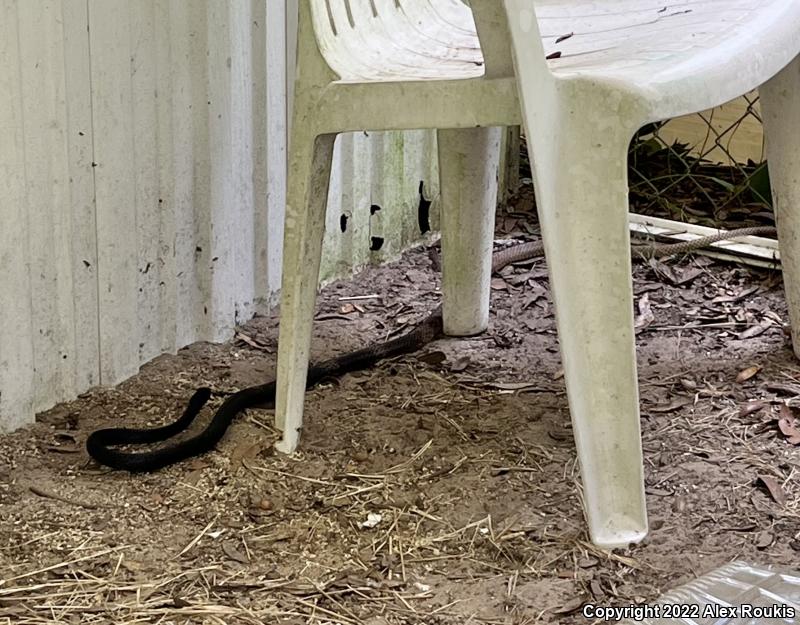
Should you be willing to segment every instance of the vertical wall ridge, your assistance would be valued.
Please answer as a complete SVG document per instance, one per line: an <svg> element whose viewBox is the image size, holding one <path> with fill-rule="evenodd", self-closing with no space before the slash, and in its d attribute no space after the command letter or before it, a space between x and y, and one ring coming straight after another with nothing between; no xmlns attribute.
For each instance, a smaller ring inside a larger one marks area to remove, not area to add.
<svg viewBox="0 0 800 625"><path fill-rule="evenodd" d="M67 209L71 217L71 228L69 234L71 242L72 299L72 320L74 331L74 345L70 360L61 364L71 369L74 392L79 392L99 383L99 315L97 257L97 238L93 166L93 144L94 138L91 103L91 80L88 18L88 2L61 2L61 15L63 27L64 49L62 63L65 88L66 139L69 176L69 205Z"/></svg>
<svg viewBox="0 0 800 625"><path fill-rule="evenodd" d="M18 6L14 0L1 0L0 5L0 89L4 95L6 106L0 106L0 205L3 226L0 230L0 293L5 294L0 299L0 414L0 431L14 429L32 419L34 398L33 385L34 356L33 349L30 276L28 266L26 174L25 169L23 108Z"/></svg>

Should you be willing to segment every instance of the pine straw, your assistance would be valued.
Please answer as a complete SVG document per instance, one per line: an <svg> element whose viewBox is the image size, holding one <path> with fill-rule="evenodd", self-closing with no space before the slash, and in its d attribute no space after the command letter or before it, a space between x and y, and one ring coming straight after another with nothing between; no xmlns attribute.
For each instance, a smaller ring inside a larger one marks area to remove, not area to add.
<svg viewBox="0 0 800 625"><path fill-rule="evenodd" d="M546 282L540 268L520 267L507 271L508 286L495 291L492 331L484 337L440 342L430 347L447 355L443 366L425 364L412 356L309 392L301 452L292 459L270 453L276 435L269 413L255 409L238 419L216 452L147 477L89 468L81 454L50 451L64 435L81 436L114 417L132 424L171 418L199 382L221 389L272 375L262 367L274 357L236 346L202 347L159 363L118 388L96 391L61 412L67 416L0 439L0 625L177 623L427 625L566 623L586 622L575 612L584 601L615 605L653 600L664 590L738 556L762 564L792 564L800 531L797 452L776 429L779 405L800 401L800 374L776 324L757 337L738 340L732 330L701 324L743 320L754 324L783 304L764 274L704 265L692 288L660 284L646 268L637 269L637 295L648 293L657 319L638 335L646 482L652 532L645 544L608 554L588 543L551 307L531 281ZM376 304L358 322L339 324L328 336L331 353L363 344L365 328L392 329L387 307ZM366 291L356 283L322 300L325 312L338 311L338 296L378 290L388 303L392 293L370 274ZM416 291L396 296L424 311L427 283L407 281ZM758 476L773 477L787 496L781 505L754 482ZM274 327L253 325L246 330L264 346L274 343ZM756 376L743 383L734 382L739 371L754 363L764 366ZM753 399L764 403L762 411L743 415L741 407ZM73 412L82 415L78 432L62 425ZM398 284L397 269L381 268L387 285ZM447 369L464 356L471 359L467 368ZM738 300L754 284L760 291Z"/></svg>
<svg viewBox="0 0 800 625"><path fill-rule="evenodd" d="M35 625L58 623L106 624L202 622L229 625L272 622L356 624L369 623L353 611L354 602L361 609L413 623L464 622L458 599L432 609L422 605L434 595L430 587L407 574L408 568L462 561L483 572L483 577L506 579L508 601L511 606L520 568L528 575L545 573L554 562L573 560L575 553L590 554L631 567L639 566L633 558L602 552L581 538L580 518L567 531L549 535L547 529L534 544L528 538L542 529L541 524L528 525L513 517L497 528L490 514L455 528L441 517L411 505L385 512L367 548L360 551L356 569L319 576L279 577L252 562L246 540L257 528L245 526L239 533L250 567L237 569L229 560L194 566L184 558L207 555L208 544L223 535L217 514L169 558L169 573L154 575L135 558L136 545L123 545L91 551L86 543L97 542L90 536L73 547L62 560L45 565L33 561L17 562L0 581L0 624ZM344 511L349 519L365 519L392 487L419 474L435 440L430 439L405 459L377 473L344 472L322 480L243 459L242 466L253 475L278 480L292 491L292 483L313 485L325 506ZM416 395L412 400L423 404L473 405L476 397L487 398L495 393L448 381L437 373L400 364L416 378L434 379L443 385L434 393ZM541 470L535 465L498 466L490 453L480 458L462 458L427 477L448 476L471 464L483 473L531 475ZM481 618L473 613L466 622L507 625L507 619ZM24 544L46 543L55 532L48 532L29 538ZM572 462L565 477L575 489L575 466ZM366 561L378 559L385 572L380 576ZM536 622L543 612L536 617L522 617L514 623ZM277 544L292 534L267 537ZM53 494L53 499L63 502L72 498ZM548 561L539 560L546 550ZM537 453L552 455L543 448ZM519 563L509 569L508 562Z"/></svg>
<svg viewBox="0 0 800 625"><path fill-rule="evenodd" d="M573 605L544 605L536 613L511 611L519 580L551 575L556 568L564 578L585 579L585 561L605 563L622 580L635 571L665 573L629 554L599 550L586 540L581 517L574 515L555 527L511 516L498 525L490 514L456 527L442 516L410 505L385 509L367 547L360 549L355 568L322 575L278 576L255 562L247 542L296 540L297 534L258 536L259 527L243 527L238 533L248 567L236 567L237 552L227 552L227 560L208 562L208 547L226 532L218 511L205 510L210 519L184 545L176 545L171 556L165 555L170 571L155 575L135 560L135 545L122 545L96 550L88 548L91 536L74 546L62 560L45 565L35 561L18 562L0 581L0 624L38 625L58 623L105 624L163 623L258 624L276 622L354 625L391 622L365 619L357 612L377 613L398 623L480 623L502 625L536 623L547 614L569 613ZM430 457L435 441L432 437L406 458L380 471L332 473L323 479L291 471L304 469L302 463L242 460L243 468L255 478L273 480L301 496L297 488L303 484L314 487L314 495L327 510L338 510L350 519L367 519L391 490L425 474L428 479L446 477L465 470L493 476L512 475L538 488L531 479L543 473L539 461L551 461L554 453L543 445L526 444L524 461L512 464L500 463L496 449L477 456L464 457L431 471ZM432 589L408 573L432 563L447 568L449 563L470 563L470 578L502 578L512 619L467 616L459 608L460 598L431 609ZM757 466L760 473L769 474L773 466L759 461L760 452L744 433L735 407L713 411L696 410L691 416L671 420L646 437L650 440L684 439L686 454L713 458L717 453L721 424L727 436L741 444L726 460ZM454 407L474 406L477 399L491 401L514 393L482 387L469 377L457 382L416 366L396 362L394 366L436 392L420 393L405 401L427 406L446 403L452 416ZM556 509L575 495L582 506L582 493L574 460L564 465L562 478L572 492L558 497L542 491L549 507ZM758 508L736 511L739 525L745 515L757 526L764 524ZM800 518L797 499L793 499L781 510L781 518ZM456 437L466 436L454 417L446 417ZM52 532L29 538L25 544L45 543ZM669 472L649 486L655 488L676 476ZM379 561L384 574L378 576L370 560ZM198 556L207 562L199 566L185 559ZM183 481L182 486L204 493L203 488ZM385 366L366 376L385 376ZM199 500L194 509L199 512L206 500ZM308 541L317 530L311 525Z"/></svg>
<svg viewBox="0 0 800 625"><path fill-rule="evenodd" d="M419 600L431 597L428 590L404 591L394 589L406 586L405 581L395 584L334 578L322 585L308 578L288 579L264 579L229 570L223 564L184 569L179 575L165 575L135 583L127 582L116 575L125 558L125 547L95 553L7 578L0 589L0 620L11 625L39 625L57 623L114 623L119 624L177 622L194 618L222 625L248 624L259 625L279 619L301 619L293 622L314 622L353 625L366 622L341 602L344 597L354 598L362 605L402 618L413 617L413 622L428 623L435 617L463 618L462 614L450 610L458 601L427 611L415 607ZM435 538L429 542L441 544L467 537L473 542L477 533L491 525L488 518ZM404 580L405 560L424 561L412 556L416 546L410 547L388 536L389 553L399 556L398 580ZM115 574L101 578L81 567L80 563L107 560L110 555L117 561ZM506 620L480 618L472 615L467 622L506 625ZM509 576L508 595L512 597L518 571ZM589 544L583 543L587 553L602 554ZM247 597L248 607L233 597ZM491 536L489 541L504 540L502 536ZM635 563L632 559L624 559L628 565Z"/></svg>
<svg viewBox="0 0 800 625"><path fill-rule="evenodd" d="M58 623L114 623L118 624L191 622L259 625L282 618L292 623L313 622L352 625L366 623L343 602L346 597L381 613L421 623L432 623L434 618L463 619L463 614L452 610L458 600L429 611L418 608L420 600L431 598L431 590L421 583L409 583L405 567L431 562L466 559L497 575L506 575L505 568L481 558L476 542L491 544L498 553L505 553L504 544L527 535L525 526L494 528L491 515L454 529L435 516L413 507L396 512L387 529L374 537L371 547L374 554L382 553L390 568L384 580L375 580L364 565L362 574L332 575L323 583L302 576L292 579L249 574L244 570L232 570L225 562L196 567L182 565L180 572L130 582L126 561L130 544L84 554L80 544L67 559L43 567L31 562L17 564L12 575L0 580L0 624L31 625ZM345 488L330 500L353 499L348 508L359 508L355 515L363 517L368 503L357 498L386 485L384 480L411 467L431 445L430 440L410 458L380 474L344 476L378 484L359 488ZM440 531L424 536L402 537L397 528L401 519L416 522L422 519L437 523ZM582 551L637 567L634 559L601 552L587 542L559 545L564 557L580 546ZM176 560L197 546L213 525L211 521L175 556ZM307 481L311 479L263 467L248 467L252 470L279 474L285 478ZM478 618L474 615L466 622L505 625L507 620ZM512 596L518 575L516 571L508 577L508 596ZM558 546L560 538L552 537L549 547ZM311 480L319 484L335 486L334 482ZM48 537L44 535L30 539L30 544ZM110 574L100 575L97 570L111 570Z"/></svg>

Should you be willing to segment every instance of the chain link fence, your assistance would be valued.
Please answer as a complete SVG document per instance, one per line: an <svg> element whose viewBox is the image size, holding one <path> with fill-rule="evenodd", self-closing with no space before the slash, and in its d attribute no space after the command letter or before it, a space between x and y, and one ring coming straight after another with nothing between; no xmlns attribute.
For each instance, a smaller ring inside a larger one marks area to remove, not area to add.
<svg viewBox="0 0 800 625"><path fill-rule="evenodd" d="M764 154L763 137L757 93L751 93L737 100L712 110L658 124L651 124L640 131L632 143L629 158L629 178L631 207L633 212L716 227L726 228L773 224L768 172Z"/></svg>
<svg viewBox="0 0 800 625"><path fill-rule="evenodd" d="M639 131L631 144L629 155L629 180L631 211L639 214L718 228L731 228L774 224L767 164L765 159L762 126L757 96L755 92L712 110L647 126ZM529 185L523 185L512 210L532 210L533 194ZM525 145L521 142L520 175L522 183L530 181L531 172Z"/></svg>

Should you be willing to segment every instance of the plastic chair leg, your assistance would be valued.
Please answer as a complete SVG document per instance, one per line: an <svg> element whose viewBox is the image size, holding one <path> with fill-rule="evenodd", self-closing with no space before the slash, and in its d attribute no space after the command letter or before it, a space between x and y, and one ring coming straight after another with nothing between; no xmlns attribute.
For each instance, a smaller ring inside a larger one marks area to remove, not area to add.
<svg viewBox="0 0 800 625"><path fill-rule="evenodd" d="M554 108L534 150L535 190L554 299L568 398L583 482L585 510L592 542L606 549L640 541L647 533L632 304L631 262L628 230L627 153L630 136L619 124L619 116L599 118L586 113L591 108L568 104Z"/></svg>
<svg viewBox="0 0 800 625"><path fill-rule="evenodd" d="M309 355L324 230L327 198L335 135L322 135L312 139L300 135L303 130L293 128L290 145L289 172L285 225L276 396L276 426L283 431L283 438L275 447L283 453L292 453L297 447L302 423Z"/></svg>
<svg viewBox="0 0 800 625"><path fill-rule="evenodd" d="M792 340L795 354L800 358L800 56L759 89L773 202L775 209L784 284L792 331Z"/></svg>
<svg viewBox="0 0 800 625"><path fill-rule="evenodd" d="M455 336L470 336L484 331L488 327L491 268L498 175L499 153L502 131L499 127L485 128L453 129L438 130L438 143L441 198L443 317L445 334Z"/></svg>

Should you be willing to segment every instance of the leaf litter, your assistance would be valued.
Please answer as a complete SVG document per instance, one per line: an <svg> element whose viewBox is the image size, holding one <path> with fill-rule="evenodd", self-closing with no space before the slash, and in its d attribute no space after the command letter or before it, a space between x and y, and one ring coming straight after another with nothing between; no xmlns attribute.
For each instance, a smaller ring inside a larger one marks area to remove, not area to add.
<svg viewBox="0 0 800 625"><path fill-rule="evenodd" d="M239 416L215 452L150 475L130 475L90 465L81 447L87 433L112 422L151 426L175 417L198 384L226 391L273 378L278 319L271 312L249 322L230 345L197 344L145 366L138 375L113 388L96 389L40 415L36 424L0 438L0 620L27 625L70 623L202 622L251 625L265 622L363 625L582 623L581 602L625 603L654 600L662 591L737 557L759 564L795 565L800 548L799 429L792 407L800 398L800 370L782 328L787 316L780 283L770 272L686 258L633 269L640 319L637 337L646 487L651 531L643 544L609 553L590 544L582 514L582 495L544 261L517 265L495 282L490 330L482 336L440 339L423 354L399 358L308 392L301 450L290 458L274 452L274 410L254 408ZM326 286L319 299L311 356L316 361L395 335L439 303L438 281L426 250L413 250L399 261ZM532 238L522 217L498 217L521 237ZM79 447L72 454L53 451L61 442Z"/></svg>

